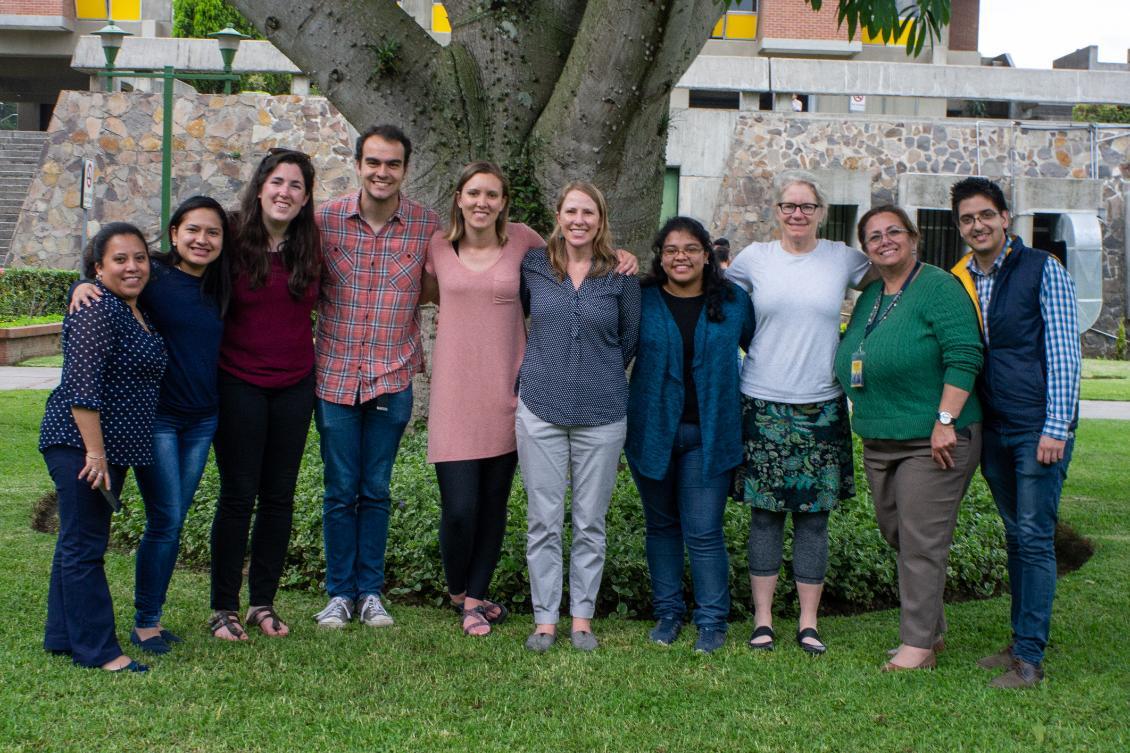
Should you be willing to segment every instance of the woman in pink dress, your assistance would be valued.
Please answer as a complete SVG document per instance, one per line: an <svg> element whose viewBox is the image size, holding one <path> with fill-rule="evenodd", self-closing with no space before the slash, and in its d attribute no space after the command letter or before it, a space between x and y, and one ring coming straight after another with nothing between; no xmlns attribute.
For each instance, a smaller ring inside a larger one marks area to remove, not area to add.
<svg viewBox="0 0 1130 753"><path fill-rule="evenodd" d="M525 224L508 222L509 182L498 166L488 162L467 164L457 181L448 228L433 235L426 256L425 299L442 300L433 355L428 430L428 461L434 463L441 496L440 547L450 598L462 616L462 629L466 635L485 635L508 615L505 607L486 598L504 537L508 499L517 461L514 420L517 403L516 383L526 341L523 311L519 298L520 267L527 250L544 246L543 238Z"/></svg>

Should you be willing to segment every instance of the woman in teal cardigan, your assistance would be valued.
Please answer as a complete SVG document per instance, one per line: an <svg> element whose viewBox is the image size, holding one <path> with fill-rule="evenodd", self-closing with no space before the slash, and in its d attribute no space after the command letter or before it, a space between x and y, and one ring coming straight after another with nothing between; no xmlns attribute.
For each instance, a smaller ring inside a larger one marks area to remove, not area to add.
<svg viewBox="0 0 1130 753"><path fill-rule="evenodd" d="M732 471L742 460L737 348L748 346L755 325L750 298L722 277L707 231L696 220L677 216L667 222L656 237L651 274L643 281L640 343L630 381L625 452L640 494L646 521L646 547L657 623L649 638L666 646L678 637L686 610L683 600L684 545L689 555L694 592L698 607L693 615L699 634L694 650L709 653L724 644L729 610L729 566L722 528L724 508Z"/></svg>
<svg viewBox="0 0 1130 753"><path fill-rule="evenodd" d="M900 646L892 651L883 671L935 668L937 654L944 646L945 619L943 601L948 555L960 503L979 460L981 410L972 388L982 364L982 348L977 318L969 298L952 274L917 260L918 231L902 209L888 205L870 209L858 224L859 239L881 278L863 290L836 354L836 375L853 404L852 425L864 444L864 460L880 532L897 553L900 600Z"/></svg>

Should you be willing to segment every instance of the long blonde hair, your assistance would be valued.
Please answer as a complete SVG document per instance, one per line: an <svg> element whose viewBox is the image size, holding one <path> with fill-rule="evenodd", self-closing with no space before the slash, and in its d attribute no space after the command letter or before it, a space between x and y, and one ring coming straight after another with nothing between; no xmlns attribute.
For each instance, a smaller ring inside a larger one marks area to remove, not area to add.
<svg viewBox="0 0 1130 753"><path fill-rule="evenodd" d="M600 217L600 224L593 242L593 260L588 277L601 277L613 271L618 263L612 245L612 236L608 218L607 204L601 191L594 184L584 181L572 181L561 189L556 202L556 215L560 213L566 197L571 191L578 191L586 195L596 203ZM547 248L548 258L559 280L563 280L567 273L567 254L562 227L557 220L551 233Z"/></svg>
<svg viewBox="0 0 1130 753"><path fill-rule="evenodd" d="M471 178L479 174L487 174L498 178L501 184L504 204L495 221L495 231L500 246L505 246L508 239L506 229L508 222L508 213L510 198L510 185L507 177L495 163L487 161L475 161L465 166L461 172L456 184L450 211L448 229L444 238L453 243L462 239L465 234L465 222L458 201L462 189Z"/></svg>

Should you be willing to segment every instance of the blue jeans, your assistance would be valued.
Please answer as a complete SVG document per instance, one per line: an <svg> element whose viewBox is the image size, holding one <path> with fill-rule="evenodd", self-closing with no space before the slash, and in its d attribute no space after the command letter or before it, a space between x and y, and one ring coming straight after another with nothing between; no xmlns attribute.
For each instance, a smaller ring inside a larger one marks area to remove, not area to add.
<svg viewBox="0 0 1130 753"><path fill-rule="evenodd" d="M145 505L146 525L138 547L135 566L135 627L150 628L159 625L169 583L176 563L182 527L205 467L218 419L217 414L192 419L158 412L153 421L153 465L135 468L135 476Z"/></svg>
<svg viewBox="0 0 1130 753"><path fill-rule="evenodd" d="M709 476L703 474L703 451L699 424L680 424L672 451L671 463L665 478L661 480L650 479L631 469L640 494L646 521L646 552L652 586L655 617L682 619L686 609L683 597L684 545L689 556L694 593L698 605L693 619L699 629L726 630L730 604L728 556L723 535L723 516L730 479L730 472Z"/></svg>
<svg viewBox="0 0 1130 753"><path fill-rule="evenodd" d="M324 465L324 484L323 529L326 560L326 589L330 597L341 596L354 600L368 594L380 595L384 585L384 562L390 512L390 489L391 475L400 440L411 415L413 399L410 387L400 392L386 394L357 405L342 405L318 399L315 410L316 424L321 437L321 453Z"/></svg>
<svg viewBox="0 0 1130 753"><path fill-rule="evenodd" d="M85 464L85 450L64 446L52 446L44 449L43 454L58 495L59 532L52 562L48 592L44 647L49 652L70 655L75 664L86 667L99 667L123 654L116 637L113 606L104 567L104 556L109 541L111 508L101 493L92 489L89 483L76 477ZM120 494L126 471L124 466L108 465L111 487L115 494Z"/></svg>
<svg viewBox="0 0 1130 753"><path fill-rule="evenodd" d="M1037 666L1042 662L1049 635L1050 621L1056 583L1056 564L1054 537L1061 491L1073 449L1074 438L1068 439L1062 461L1049 465L1040 464L1036 458L1040 433L1003 434L986 428L983 439L982 472L989 485L1005 527L1011 599L1011 621L1014 656Z"/></svg>

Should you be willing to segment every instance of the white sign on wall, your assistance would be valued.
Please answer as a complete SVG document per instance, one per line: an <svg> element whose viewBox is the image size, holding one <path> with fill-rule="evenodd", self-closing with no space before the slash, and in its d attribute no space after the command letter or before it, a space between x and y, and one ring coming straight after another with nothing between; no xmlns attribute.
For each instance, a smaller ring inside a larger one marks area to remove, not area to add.
<svg viewBox="0 0 1130 753"><path fill-rule="evenodd" d="M862 95L852 95L849 100L849 112L858 112L860 113L865 112L866 106L866 96Z"/></svg>
<svg viewBox="0 0 1130 753"><path fill-rule="evenodd" d="M81 206L84 210L88 210L93 207L94 191L94 160L85 158L83 168Z"/></svg>

